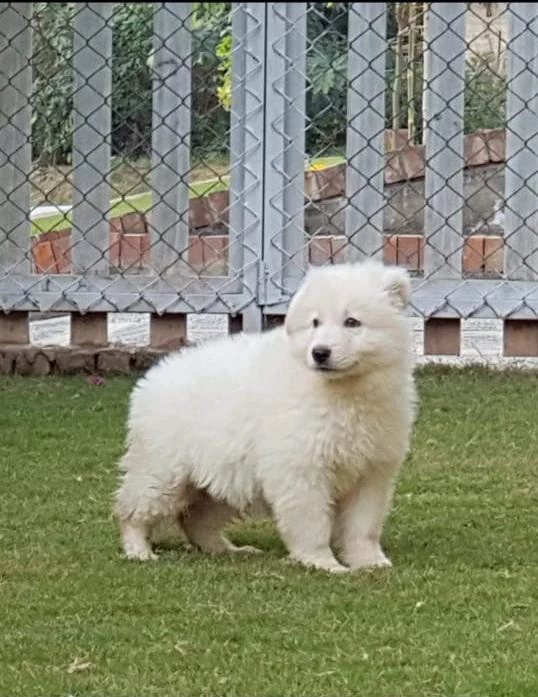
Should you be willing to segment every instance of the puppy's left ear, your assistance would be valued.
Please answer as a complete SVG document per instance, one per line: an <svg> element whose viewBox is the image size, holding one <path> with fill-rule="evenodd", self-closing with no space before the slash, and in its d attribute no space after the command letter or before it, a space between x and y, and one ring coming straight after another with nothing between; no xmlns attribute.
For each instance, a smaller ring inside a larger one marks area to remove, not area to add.
<svg viewBox="0 0 538 697"><path fill-rule="evenodd" d="M407 270L400 267L389 267L384 271L383 278L383 287L389 296L393 306L400 310L405 309L409 303L411 296L411 282Z"/></svg>
<svg viewBox="0 0 538 697"><path fill-rule="evenodd" d="M305 315L302 300L306 289L309 285L312 278L317 275L319 269L315 267L310 267L291 300L289 305L284 324L285 330L289 336L301 330L306 329L310 325L311 319L309 315Z"/></svg>

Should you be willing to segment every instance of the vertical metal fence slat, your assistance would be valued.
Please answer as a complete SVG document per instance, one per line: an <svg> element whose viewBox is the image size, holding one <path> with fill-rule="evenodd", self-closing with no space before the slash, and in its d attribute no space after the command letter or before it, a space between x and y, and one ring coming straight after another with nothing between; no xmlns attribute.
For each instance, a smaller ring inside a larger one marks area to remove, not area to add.
<svg viewBox="0 0 538 697"><path fill-rule="evenodd" d="M152 206L150 217L152 268L156 274L177 273L189 274L189 268L184 260L188 258L190 205L189 196L191 110L191 83L192 37L191 23L192 3L154 3L153 99L152 170Z"/></svg>
<svg viewBox="0 0 538 697"><path fill-rule="evenodd" d="M284 130L286 141L285 163L288 178L284 190L284 206L285 224L283 232L284 247L286 251L283 279L286 287L296 288L304 275L306 269L304 214L305 186L306 69L307 3L294 2L287 5L287 19L291 28L286 37L287 46L286 50L289 68L286 77L287 108L284 113ZM288 258L290 263L285 264Z"/></svg>
<svg viewBox="0 0 538 697"><path fill-rule="evenodd" d="M30 27L31 3L5 3L0 3L0 207L0 273L27 273L30 268L28 251L30 243L31 226L30 217L30 182L27 176L31 169L31 118L30 97L32 84L31 63L31 32Z"/></svg>
<svg viewBox="0 0 538 697"><path fill-rule="evenodd" d="M111 103L112 19L113 3L76 3L75 8L73 46L74 93L73 98L73 167L72 260L74 273L105 275L108 271L110 189L109 182L111 143Z"/></svg>
<svg viewBox="0 0 538 697"><path fill-rule="evenodd" d="M307 3L267 3L266 104L265 133L265 194L264 239L265 260L267 267L267 303L276 302L285 294L293 293L304 272L304 234L305 90L306 17Z"/></svg>
<svg viewBox="0 0 538 697"><path fill-rule="evenodd" d="M230 199L229 222L230 249L229 262L232 276L242 272L243 284L251 297L251 302L243 311L243 330L248 331L259 331L262 325L262 315L257 304L259 263L263 255L263 186L262 182L263 162L264 89L265 51L265 5L260 3L233 3L232 8L232 85L230 151Z"/></svg>
<svg viewBox="0 0 538 697"><path fill-rule="evenodd" d="M508 3L509 22L508 37L508 80L506 114L505 204L505 276L512 280L529 281L538 279L538 231L537 227L538 167L538 115L536 111L538 79L536 73L538 50L538 22L535 3Z"/></svg>
<svg viewBox="0 0 538 697"><path fill-rule="evenodd" d="M386 3L363 3L350 3L349 10L348 41L349 45L348 62L347 123L346 151L347 157L346 185L347 203L345 219L345 233L349 243L346 249L347 257L351 262L370 257L383 259L383 228L385 153L385 97L386 81L385 77L386 55Z"/></svg>
<svg viewBox="0 0 538 697"><path fill-rule="evenodd" d="M463 245L463 234L464 130L465 49L465 3L455 2L451 3L430 3L426 12L424 60L424 87L423 116L426 165L425 172L425 219L424 224L425 248L424 275L430 279L453 279L462 277Z"/></svg>

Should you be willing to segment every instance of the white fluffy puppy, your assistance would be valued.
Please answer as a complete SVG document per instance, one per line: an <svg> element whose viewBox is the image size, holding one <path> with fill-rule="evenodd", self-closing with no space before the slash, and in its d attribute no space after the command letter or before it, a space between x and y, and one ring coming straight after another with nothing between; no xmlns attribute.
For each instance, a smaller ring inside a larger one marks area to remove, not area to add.
<svg viewBox="0 0 538 697"><path fill-rule="evenodd" d="M292 300L284 327L256 335L242 334L220 339L170 355L148 371L135 387L131 399L126 453L122 461L123 479L116 498L115 511L126 557L143 560L156 558L151 549L151 530L164 519L179 520L188 539L201 550L211 553L241 551L222 535L223 526L234 518L263 508L272 514L292 560L332 572L391 565L380 545L383 524L390 505L395 478L407 454L415 411L415 398L410 328L402 312L411 295L407 271L372 261L311 269Z"/></svg>

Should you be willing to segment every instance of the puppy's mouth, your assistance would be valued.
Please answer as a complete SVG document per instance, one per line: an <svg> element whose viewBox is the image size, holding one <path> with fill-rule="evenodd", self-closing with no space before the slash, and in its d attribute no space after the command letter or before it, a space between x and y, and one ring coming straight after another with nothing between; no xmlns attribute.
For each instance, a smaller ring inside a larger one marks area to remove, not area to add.
<svg viewBox="0 0 538 697"><path fill-rule="evenodd" d="M311 368L316 372L327 374L331 374L335 375L340 374L344 374L355 367L356 365L355 363L348 365L320 364L311 364Z"/></svg>

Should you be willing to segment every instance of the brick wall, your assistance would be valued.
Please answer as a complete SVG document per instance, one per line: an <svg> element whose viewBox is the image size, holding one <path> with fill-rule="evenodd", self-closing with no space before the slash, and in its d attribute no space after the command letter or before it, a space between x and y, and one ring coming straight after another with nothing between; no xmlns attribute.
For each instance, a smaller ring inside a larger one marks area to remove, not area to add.
<svg viewBox="0 0 538 697"><path fill-rule="evenodd" d="M228 222L229 197L227 190L192 199L190 209L191 238L184 256L196 271L210 275L226 275L228 263L228 237L226 233ZM112 267L121 270L135 272L151 265L151 248L147 213L129 213L110 221L110 262ZM35 271L41 273L71 273L70 239L71 229L40 234L32 240L32 253ZM420 145L408 144L402 133L397 133L395 148L386 153L385 183L389 185L423 178L425 169L424 148ZM463 264L467 275L500 275L503 270L503 238L473 235L465 240ZM495 129L470 134L465 137L465 163L468 168L503 162L505 155L505 130ZM305 202L322 202L345 196L345 164L305 172ZM386 262L403 265L414 271L422 270L424 241L421 235L393 235L385 236L384 257ZM344 259L345 238L340 235L316 235L305 239L305 254L309 263L320 264L328 260L339 261Z"/></svg>

